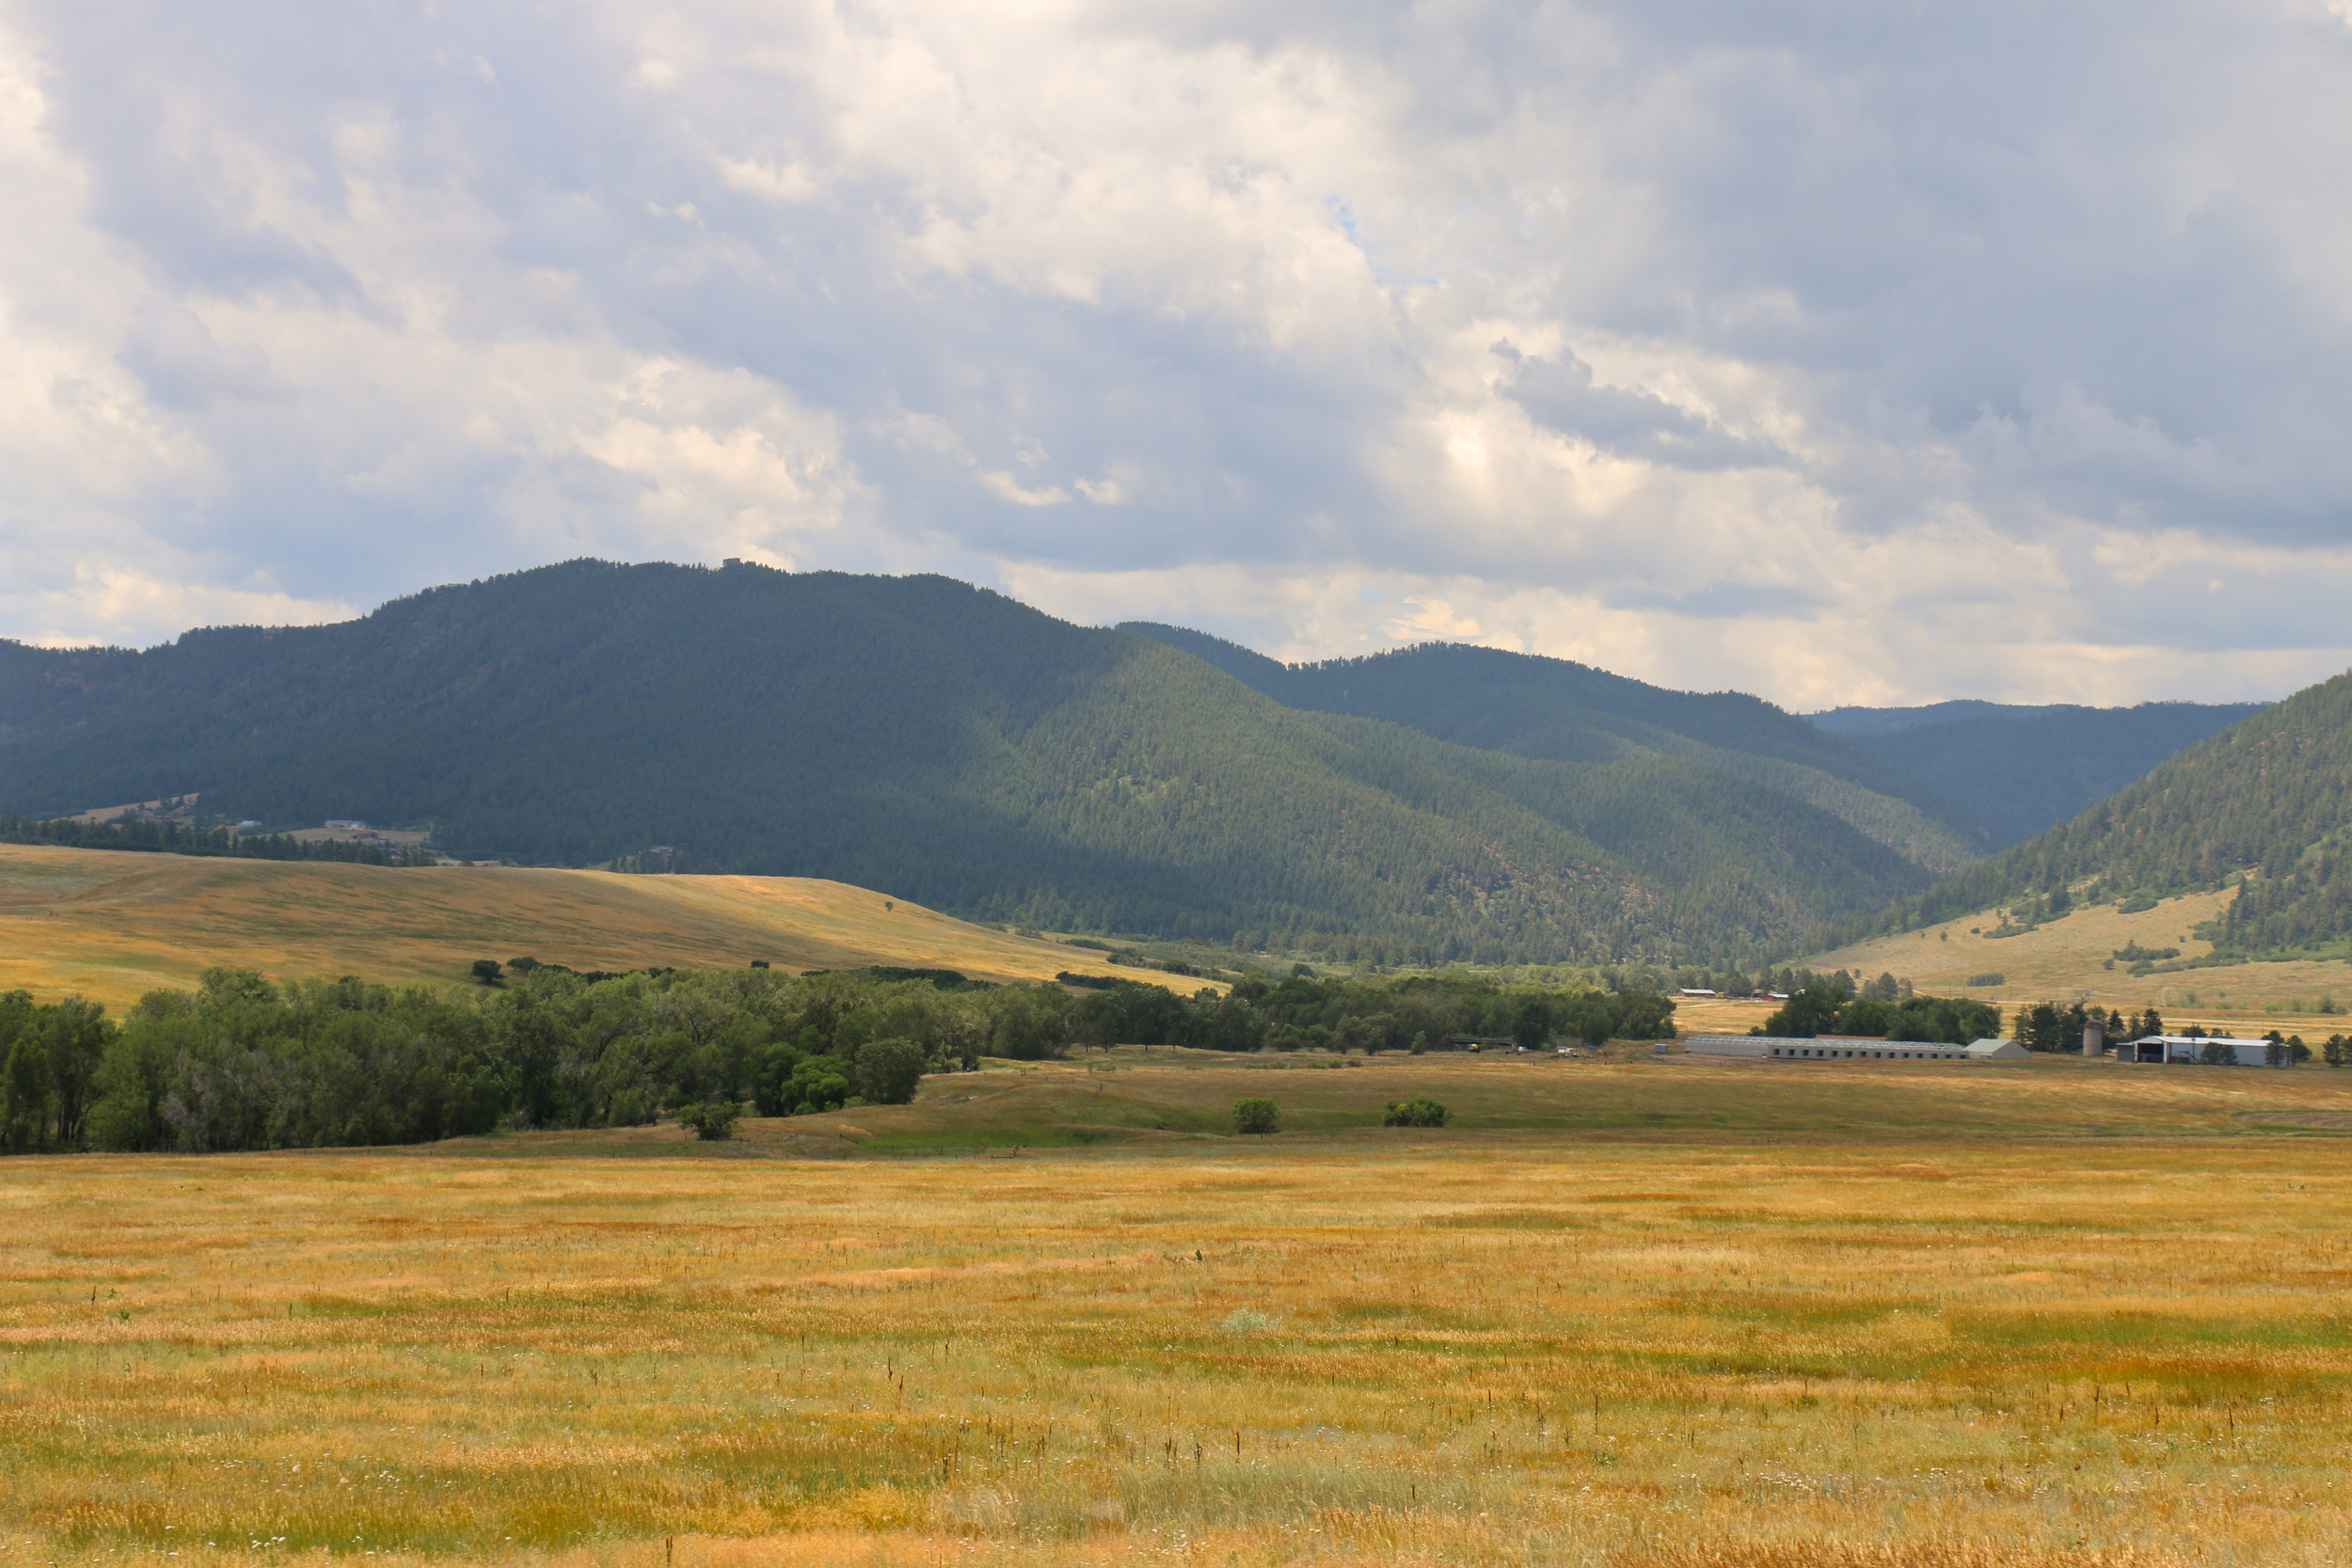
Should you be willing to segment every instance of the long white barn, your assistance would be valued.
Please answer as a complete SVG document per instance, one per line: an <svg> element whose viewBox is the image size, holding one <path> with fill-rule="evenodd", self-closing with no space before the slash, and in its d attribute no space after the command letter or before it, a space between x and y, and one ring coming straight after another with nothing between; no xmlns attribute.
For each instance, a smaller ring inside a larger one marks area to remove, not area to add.
<svg viewBox="0 0 2352 1568"><path fill-rule="evenodd" d="M1695 1034L1683 1038L1683 1050L1688 1054L1806 1062L1835 1060L1943 1060L1972 1061L2023 1059L2030 1053L2013 1041L1983 1039L1965 1046L1938 1042L1892 1041L1873 1037L1822 1037L1813 1038L1721 1034Z"/></svg>

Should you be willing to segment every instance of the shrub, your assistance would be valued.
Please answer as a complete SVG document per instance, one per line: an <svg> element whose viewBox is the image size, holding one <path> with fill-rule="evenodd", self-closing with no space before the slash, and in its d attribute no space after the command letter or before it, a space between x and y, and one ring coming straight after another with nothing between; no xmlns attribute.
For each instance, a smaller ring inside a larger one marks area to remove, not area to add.
<svg viewBox="0 0 2352 1568"><path fill-rule="evenodd" d="M679 1113L680 1125L691 1130L701 1141L724 1141L732 1138L736 1122L739 1116L739 1106L728 1101L712 1101L684 1108Z"/></svg>
<svg viewBox="0 0 2352 1568"><path fill-rule="evenodd" d="M1279 1108L1272 1100L1262 1097L1248 1097L1236 1101L1232 1114L1237 1132L1247 1134L1269 1134L1279 1130L1280 1115Z"/></svg>
<svg viewBox="0 0 2352 1568"><path fill-rule="evenodd" d="M1389 1103L1383 1125L1404 1127L1442 1127L1447 1124L1450 1114L1446 1106L1426 1096L1417 1096L1401 1102L1393 1101Z"/></svg>

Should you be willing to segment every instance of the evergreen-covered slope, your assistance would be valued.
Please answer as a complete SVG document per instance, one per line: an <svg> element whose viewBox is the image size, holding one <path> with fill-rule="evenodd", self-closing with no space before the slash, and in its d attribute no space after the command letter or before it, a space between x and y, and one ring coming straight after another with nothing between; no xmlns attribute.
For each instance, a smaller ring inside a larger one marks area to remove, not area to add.
<svg viewBox="0 0 2352 1568"><path fill-rule="evenodd" d="M1381 719L1460 745L1544 760L1598 762L1643 757L1677 757L1771 788L1830 813L1933 873L1954 870L1992 847L1989 838L1930 787L1846 740L1748 693L1672 691L1566 660L1460 644L1431 643L1368 657L1288 666L1236 644L1187 628L1136 622L1120 627L1184 648L1290 707Z"/></svg>
<svg viewBox="0 0 2352 1568"><path fill-rule="evenodd" d="M209 810L281 826L345 816L395 825L432 823L446 848L558 864L638 863L654 846L675 846L677 869L818 876L871 886L977 919L1297 944L1390 958L1591 958L1742 954L1870 911L1926 884L1916 866L1803 800L1678 756L1634 752L1564 762L1468 750L1391 723L1289 710L1189 655L1140 637L1072 626L949 579L575 562L401 599L359 621L314 628L202 630L148 652L0 649L0 810L52 813L196 790Z"/></svg>
<svg viewBox="0 0 2352 1568"><path fill-rule="evenodd" d="M2346 952L2352 938L2352 673L2306 689L2190 748L2062 825L1950 878L1872 924L1875 929L1903 929L1998 905L2022 905L2026 920L2047 918L2075 902L2131 899L2217 886L2247 873L2248 884L2209 934L2226 957Z"/></svg>
<svg viewBox="0 0 2352 1568"><path fill-rule="evenodd" d="M2171 756L2263 710L2260 704L2204 705L2167 701L2111 710L2067 705L2027 707L1957 701L1918 709L1844 708L1811 717L1814 723L1876 757L1898 772L1938 794L1983 829L1992 846L2006 848L2069 819L2097 800L2122 789Z"/></svg>

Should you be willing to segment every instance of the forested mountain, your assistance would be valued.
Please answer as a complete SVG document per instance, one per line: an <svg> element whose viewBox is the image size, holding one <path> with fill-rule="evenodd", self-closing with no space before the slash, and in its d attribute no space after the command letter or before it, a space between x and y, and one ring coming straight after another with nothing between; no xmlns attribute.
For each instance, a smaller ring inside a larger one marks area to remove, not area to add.
<svg viewBox="0 0 2352 1568"><path fill-rule="evenodd" d="M2244 877L2243 889L2209 932L2221 958L2310 953L2352 957L2352 673L2294 695L2193 746L2074 819L1903 902L1871 928L1904 929L1997 905L2013 905L2012 917L2025 924L2060 916L2074 904L2110 900L2133 903L2181 891L2219 887Z"/></svg>
<svg viewBox="0 0 2352 1568"><path fill-rule="evenodd" d="M335 626L201 629L156 650L47 651L0 643L0 810L43 815L199 790L206 808L279 827L339 817L434 828L436 845L465 856L837 878L977 919L1278 945L1391 960L1707 958L1752 953L1828 922L1856 919L1928 883L1920 868L1801 799L1664 749L1604 748L1547 757L1472 750L1379 719L1295 711L1162 641L1062 623L993 594L935 577L895 578L580 562L418 594Z"/></svg>
<svg viewBox="0 0 2352 1568"><path fill-rule="evenodd" d="M1758 698L1740 692L1693 693L1669 690L1566 660L1462 644L1431 643L1367 657L1288 665L1200 631L1133 621L1120 627L1184 649L1289 707L1384 720L1454 744L1536 759L1591 763L1676 757L1763 785L1824 810L1932 872L1952 871L1991 847L1979 830L1931 789L1864 751Z"/></svg>
<svg viewBox="0 0 2352 1568"><path fill-rule="evenodd" d="M1959 699L1926 705L1903 707L1873 707L1848 705L1804 716L1819 728L1832 734L1846 736L1883 734L1977 718L2025 718L2070 710L2071 705L2010 705L1976 699Z"/></svg>
<svg viewBox="0 0 2352 1568"><path fill-rule="evenodd" d="M2167 759L2264 709L2261 704L2204 705L2161 701L2113 710L2066 705L2020 707L1963 700L1916 708L1881 709L1848 707L1812 716L1814 724L1878 758L1896 771L1950 801L1998 848L2015 845L2075 815L2095 800L2122 789Z"/></svg>

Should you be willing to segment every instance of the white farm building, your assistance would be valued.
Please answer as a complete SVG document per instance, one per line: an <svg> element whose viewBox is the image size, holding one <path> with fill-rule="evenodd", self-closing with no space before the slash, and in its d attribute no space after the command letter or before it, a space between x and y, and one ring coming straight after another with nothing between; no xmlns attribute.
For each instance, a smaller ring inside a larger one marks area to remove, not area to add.
<svg viewBox="0 0 2352 1568"><path fill-rule="evenodd" d="M2030 1053L2014 1042L1985 1038L1965 1046L1938 1042L1897 1041L1872 1037L1825 1036L1812 1038L1720 1034L1696 1034L1684 1037L1683 1048L1687 1054L1803 1062L1836 1060L1972 1061L2023 1059Z"/></svg>

